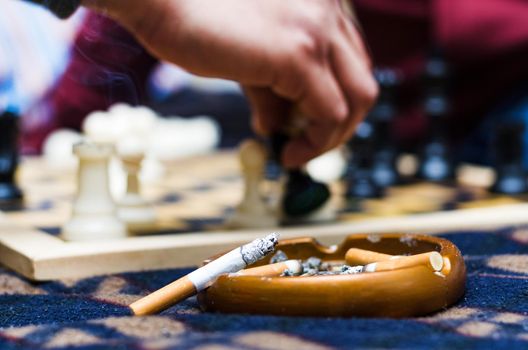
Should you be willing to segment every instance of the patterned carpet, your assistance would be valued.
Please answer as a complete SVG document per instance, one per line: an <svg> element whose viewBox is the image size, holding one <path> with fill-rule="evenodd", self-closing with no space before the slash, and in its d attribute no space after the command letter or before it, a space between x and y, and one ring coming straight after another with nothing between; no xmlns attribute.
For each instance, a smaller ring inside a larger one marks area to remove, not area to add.
<svg viewBox="0 0 528 350"><path fill-rule="evenodd" d="M340 348L411 349L450 349L489 348L528 349L528 228L501 229L495 232L471 232L451 233L442 235L456 244L463 253L468 269L467 294L456 306L426 317L395 320L389 319L341 318L300 318L213 314L201 312L194 297L156 316L133 318L125 305L190 271L184 269L120 274L76 280L68 280L34 284L5 269L0 269L0 349L74 348L79 349L238 349L323 349Z"/></svg>

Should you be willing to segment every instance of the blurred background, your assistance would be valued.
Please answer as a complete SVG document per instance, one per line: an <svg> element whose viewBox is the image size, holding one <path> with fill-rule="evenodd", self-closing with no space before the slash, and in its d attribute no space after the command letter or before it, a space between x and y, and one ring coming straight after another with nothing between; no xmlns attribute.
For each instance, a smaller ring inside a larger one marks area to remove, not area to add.
<svg viewBox="0 0 528 350"><path fill-rule="evenodd" d="M421 153L434 140L441 145L430 152L448 153L453 162L465 161L487 164L496 163L498 142L519 150L524 166L528 168L528 134L524 129L524 122L528 114L527 82L528 76L528 3L523 0L425 0L355 0L353 5L382 88L378 108L366 120L374 129L374 143L387 138L397 152ZM117 103L148 106L163 117L206 115L216 119L221 131L220 147L232 147L251 134L249 118L250 110L238 86L231 82L193 77L174 66L159 62L151 56L121 27L107 18L82 10L66 21L59 20L40 8L23 2L3 0L0 16L0 109L12 111L21 117L21 151L26 154L38 154L47 135L59 128L81 129L83 120L93 111L104 110Z"/></svg>

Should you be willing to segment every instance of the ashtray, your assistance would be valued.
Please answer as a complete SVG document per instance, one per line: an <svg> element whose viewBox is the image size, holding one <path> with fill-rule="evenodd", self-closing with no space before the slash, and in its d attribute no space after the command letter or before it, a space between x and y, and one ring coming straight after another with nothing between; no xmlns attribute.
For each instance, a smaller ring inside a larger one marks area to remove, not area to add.
<svg viewBox="0 0 528 350"><path fill-rule="evenodd" d="M283 240L275 248L282 251L291 259L305 259L316 257L326 262L344 261L345 255L351 247L396 256L406 256L438 251L444 262L440 271L432 271L427 265L416 265L388 271L364 272L355 274L310 276L276 276L272 277L229 274L220 276L210 287L199 293L198 300L203 310L217 312L298 316L383 317L408 317L425 315L448 307L460 299L465 292L466 269L461 253L452 242L435 236L408 234L393 234L371 235L349 235L340 245L328 247L321 245L312 237ZM269 256L249 267L263 266L270 263L271 256Z"/></svg>

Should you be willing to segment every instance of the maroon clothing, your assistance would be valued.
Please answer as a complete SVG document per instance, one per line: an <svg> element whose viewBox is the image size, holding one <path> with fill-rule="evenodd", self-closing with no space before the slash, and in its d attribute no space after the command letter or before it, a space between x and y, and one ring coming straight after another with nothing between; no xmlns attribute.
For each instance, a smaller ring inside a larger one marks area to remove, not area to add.
<svg viewBox="0 0 528 350"><path fill-rule="evenodd" d="M449 128L455 138L463 137L484 115L491 108L520 84L528 82L528 1L524 0L354 0L355 8L373 57L374 65L397 68L401 71L404 81L399 97L401 112L396 125L396 133L400 138L417 139L423 130L424 122L421 109L420 98L422 85L420 80L426 55L432 46L440 47L453 67L456 74L452 85L453 111Z"/></svg>
<svg viewBox="0 0 528 350"><path fill-rule="evenodd" d="M398 96L400 115L394 127L400 139L414 140L423 133L424 123L420 105L421 85L420 77L423 70L424 60L431 47L437 46L441 48L456 71L452 92L454 109L451 118L451 133L458 138L466 134L490 108L519 84L528 81L528 0L354 0L355 7L374 61L374 65L400 69L404 80ZM90 15L86 21L76 41L71 63L63 77L45 102L52 109L44 109L52 112L50 120L45 120L45 128L34 128L41 123L31 123L32 118L26 118L26 145L31 145L25 150L38 150L43 137L51 130L58 127L78 127L86 114L93 110L106 108L113 103L120 101L135 103L142 101L146 79L156 61L142 49L134 39L113 22L96 15Z"/></svg>
<svg viewBox="0 0 528 350"><path fill-rule="evenodd" d="M113 104L117 102L125 102L133 105L146 102L145 90L147 78L158 61L144 50L128 32L113 21L105 17L95 14L89 14L85 20L77 36L72 50L70 62L65 72L56 85L50 91L48 95L23 118L22 151L27 154L38 153L47 135L54 130L60 128L80 129L83 120L88 113L97 110L106 110Z"/></svg>

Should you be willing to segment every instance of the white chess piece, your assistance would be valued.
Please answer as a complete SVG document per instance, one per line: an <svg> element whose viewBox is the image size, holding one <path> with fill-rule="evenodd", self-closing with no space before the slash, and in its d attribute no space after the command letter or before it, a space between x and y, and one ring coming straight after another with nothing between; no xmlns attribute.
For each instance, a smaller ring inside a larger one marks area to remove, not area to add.
<svg viewBox="0 0 528 350"><path fill-rule="evenodd" d="M244 178L244 196L241 203L237 206L233 215L228 221L228 226L235 228L260 228L273 227L278 225L278 220L261 196L259 186L262 181L267 157L267 153L263 145L254 140L246 140L240 147L239 155L242 173Z"/></svg>
<svg viewBox="0 0 528 350"><path fill-rule="evenodd" d="M112 120L108 116L107 112L96 111L89 114L84 120L82 128L84 133L88 138L91 142L106 143L115 143L117 138L116 131L117 128L113 125Z"/></svg>
<svg viewBox="0 0 528 350"><path fill-rule="evenodd" d="M157 159L168 161L199 154L205 154L210 152L216 148L220 140L220 129L217 123L209 117L196 117L187 119L177 118L159 119L151 134L150 142L147 154Z"/></svg>
<svg viewBox="0 0 528 350"><path fill-rule="evenodd" d="M140 193L140 187L139 174L144 156L144 146L141 140L133 137L129 137L119 142L117 148L119 157L126 174L126 192L123 197L118 200L118 216L127 226L130 231L140 231L154 228L156 221L156 215L153 207L147 201L143 199Z"/></svg>
<svg viewBox="0 0 528 350"><path fill-rule="evenodd" d="M61 235L64 239L72 241L110 239L121 238L127 235L126 226L118 219L115 205L109 191L108 178L108 162L113 152L113 147L107 144L79 143L74 146L73 151L79 157L78 180L78 189L76 198L74 202L71 220L64 225Z"/></svg>
<svg viewBox="0 0 528 350"><path fill-rule="evenodd" d="M60 129L51 133L46 139L43 146L43 152L44 158L49 165L55 169L66 170L75 169L78 163L78 160L72 152L73 145L82 141L83 137L80 133L67 129Z"/></svg>
<svg viewBox="0 0 528 350"><path fill-rule="evenodd" d="M346 171L347 165L346 159L343 150L340 148L335 148L309 161L306 166L306 170L308 173L314 180L325 183L331 183L337 181L342 178Z"/></svg>

